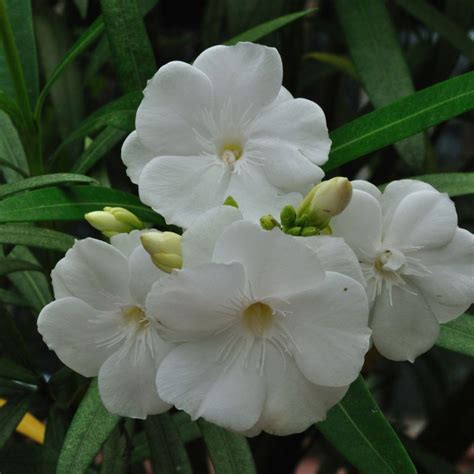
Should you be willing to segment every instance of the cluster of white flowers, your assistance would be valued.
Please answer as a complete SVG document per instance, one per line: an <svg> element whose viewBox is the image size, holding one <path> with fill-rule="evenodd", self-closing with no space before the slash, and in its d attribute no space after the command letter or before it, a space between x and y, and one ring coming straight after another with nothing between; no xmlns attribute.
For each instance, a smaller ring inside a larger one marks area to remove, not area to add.
<svg viewBox="0 0 474 474"><path fill-rule="evenodd" d="M110 208L87 215L87 219L110 239L110 244L90 238L75 243L51 274L56 299L42 310L38 321L39 333L64 363L84 376L97 376L104 405L113 413L138 418L167 411L173 405L195 418L202 417L221 426L251 436L263 431L283 435L298 432L325 418L327 411L340 400L362 369L365 355L372 345L388 359L412 361L436 342L440 324L461 315L473 301L474 236L458 227L455 208L448 196L419 181L405 180L390 183L383 194L370 183L337 178L316 185L324 175L319 166L327 161L330 145L324 114L314 102L294 98L282 85L282 64L277 50L245 42L232 47L218 46L204 51L191 66L177 61L163 66L149 82L137 113L136 128L123 144L122 155L130 179L138 185L141 200L185 231L181 235L148 229L126 209Z"/></svg>

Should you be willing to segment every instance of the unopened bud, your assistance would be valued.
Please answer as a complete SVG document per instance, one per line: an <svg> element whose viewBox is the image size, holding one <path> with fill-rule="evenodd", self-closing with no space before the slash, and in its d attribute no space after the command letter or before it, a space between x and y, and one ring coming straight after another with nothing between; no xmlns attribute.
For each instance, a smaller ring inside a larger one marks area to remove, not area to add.
<svg viewBox="0 0 474 474"><path fill-rule="evenodd" d="M286 229L286 233L293 236L300 236L302 231L302 228L300 227L293 227L287 230Z"/></svg>
<svg viewBox="0 0 474 474"><path fill-rule="evenodd" d="M95 211L85 214L85 218L91 226L102 232L106 237L111 237L120 233L127 233L137 229L143 229L145 224L132 213L124 208L116 207L106 207L101 211Z"/></svg>
<svg viewBox="0 0 474 474"><path fill-rule="evenodd" d="M232 196L228 196L225 200L223 204L229 206L231 206L237 208L239 207L238 204Z"/></svg>
<svg viewBox="0 0 474 474"><path fill-rule="evenodd" d="M150 255L154 264L163 271L169 273L174 269L178 269L182 268L182 257L181 236L172 232L148 232L141 235L141 241L144 248Z"/></svg>
<svg viewBox="0 0 474 474"><path fill-rule="evenodd" d="M282 225L287 228L292 228L290 227L294 226L295 222L297 216L295 208L291 205L286 205L282 210L280 214L280 217Z"/></svg>
<svg viewBox="0 0 474 474"><path fill-rule="evenodd" d="M317 235L319 235L319 232L317 228L312 226L308 227L306 227L302 229L301 234L301 236L306 237Z"/></svg>
<svg viewBox="0 0 474 474"><path fill-rule="evenodd" d="M260 222L261 226L264 230L271 230L276 227L280 227L280 223L271 215L265 215L260 218Z"/></svg>

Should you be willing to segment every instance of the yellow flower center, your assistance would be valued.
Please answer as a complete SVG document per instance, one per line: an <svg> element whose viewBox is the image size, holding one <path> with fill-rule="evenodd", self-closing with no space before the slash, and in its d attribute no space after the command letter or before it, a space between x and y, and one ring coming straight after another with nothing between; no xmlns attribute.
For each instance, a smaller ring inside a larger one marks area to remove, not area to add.
<svg viewBox="0 0 474 474"><path fill-rule="evenodd" d="M221 159L228 165L235 163L241 156L243 151L241 146L233 143L225 144L220 155Z"/></svg>
<svg viewBox="0 0 474 474"><path fill-rule="evenodd" d="M150 324L143 310L138 306L129 306L131 307L123 308L122 313L124 318L128 323L132 323L138 325L139 329L143 329L147 328Z"/></svg>
<svg viewBox="0 0 474 474"><path fill-rule="evenodd" d="M262 336L265 331L272 325L273 319L273 310L267 305L261 302L257 302L252 304L245 309L242 314L242 320L244 327L251 330L255 335Z"/></svg>

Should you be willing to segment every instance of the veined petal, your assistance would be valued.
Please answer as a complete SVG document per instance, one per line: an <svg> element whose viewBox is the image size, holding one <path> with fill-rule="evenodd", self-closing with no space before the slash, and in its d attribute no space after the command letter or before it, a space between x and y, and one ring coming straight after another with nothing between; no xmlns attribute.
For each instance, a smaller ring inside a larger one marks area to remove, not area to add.
<svg viewBox="0 0 474 474"><path fill-rule="evenodd" d="M65 297L50 303L43 308L38 319L38 329L48 347L55 351L60 360L66 365L82 375L89 377L96 376L101 366L108 357L117 350L117 343L113 343L114 338L122 332L122 321L119 314L101 312L76 297Z"/></svg>
<svg viewBox="0 0 474 474"><path fill-rule="evenodd" d="M413 362L415 358L428 350L433 346L439 335L439 323L422 296L418 294L417 288L411 287L392 287L392 295L391 302L389 293L385 288L377 298L372 311L371 325L374 344L378 351L385 357L392 360L401 361L407 360Z"/></svg>
<svg viewBox="0 0 474 474"><path fill-rule="evenodd" d="M308 380L315 384L333 387L340 387L348 385L357 377L362 367L365 355L368 350L371 332L368 326L368 306L367 297L362 286L350 277L327 271L325 280L313 289L291 296L281 309L288 312L285 322L288 331L294 340L297 349L294 354L297 365Z"/></svg>
<svg viewBox="0 0 474 474"><path fill-rule="evenodd" d="M219 336L179 345L165 358L158 371L157 384L159 394L163 399L190 414L193 419L201 417L224 428L236 431L247 431L257 422L261 415L266 394L264 378L256 367L255 354L248 354L243 350L230 362L220 362L217 357L226 343L225 336Z"/></svg>
<svg viewBox="0 0 474 474"><path fill-rule="evenodd" d="M67 251L64 258L60 260L52 272L52 281L56 299L68 296L74 296L84 301L98 310L109 310L114 309L121 303L125 304L130 300L128 262L125 256L117 249L111 245L95 239L89 238L76 242L72 248Z"/></svg>
<svg viewBox="0 0 474 474"><path fill-rule="evenodd" d="M351 201L348 206L340 215L336 216L332 219L330 224L334 235L343 238L356 254L361 261L370 261L374 257L381 242L382 218L382 212L380 204L372 195L363 191L354 188Z"/></svg>
<svg viewBox="0 0 474 474"><path fill-rule="evenodd" d="M245 270L252 294L256 299L268 297L283 297L313 288L324 279L324 272L316 254L297 239L282 233L278 228L271 231L264 231L256 224L246 221L240 221L228 226L217 240L213 257L214 261L223 263L240 262Z"/></svg>
<svg viewBox="0 0 474 474"><path fill-rule="evenodd" d="M155 382L157 370L162 360L169 352L173 346L161 339L154 329L148 328L146 333L135 335L115 353L108 358L99 370L98 381L101 398L106 408L112 413L133 418L143 419L150 415L162 413L170 409L171 405L163 401L158 395Z"/></svg>
<svg viewBox="0 0 474 474"><path fill-rule="evenodd" d="M390 220L384 222L384 245L402 249L410 249L418 247L435 248L447 244L453 237L457 227L457 216L454 204L449 198L447 194L442 194L436 191L419 191L410 194L401 200L394 211Z"/></svg>
<svg viewBox="0 0 474 474"><path fill-rule="evenodd" d="M216 116L230 104L236 120L245 116L250 118L276 98L281 88L283 72L280 55L276 49L257 44L244 42L233 46L218 45L205 50L195 60L194 67L203 72L211 81L214 91L214 103Z"/></svg>
<svg viewBox="0 0 474 474"><path fill-rule="evenodd" d="M155 157L157 156L155 152L145 147L139 138L135 130L128 135L122 146L121 153L121 158L127 169L126 170L128 176L133 183L138 184L139 177L145 165Z"/></svg>
<svg viewBox="0 0 474 474"><path fill-rule="evenodd" d="M140 178L139 187L140 198L145 203L149 205L157 212L164 216L167 222L186 227L190 225L196 217L211 208L221 204L229 194L227 190L230 170L211 156L204 155L187 157L169 156L162 156L151 161L145 168Z"/></svg>
<svg viewBox="0 0 474 474"><path fill-rule="evenodd" d="M265 110L260 114L252 125L249 131L251 139L261 141L274 140L288 144L302 152L305 157L315 164L322 165L327 161L331 143L328 133L324 112L317 104L306 99L285 100L278 105Z"/></svg>
<svg viewBox="0 0 474 474"><path fill-rule="evenodd" d="M234 222L242 219L242 215L239 209L226 205L222 205L206 212L197 218L193 223L184 233L182 239L183 267L193 267L203 263L207 263L211 262L213 252L216 240L222 233L225 228Z"/></svg>
<svg viewBox="0 0 474 474"><path fill-rule="evenodd" d="M136 131L142 143L156 156L167 155L194 156L203 150L197 135L207 133L203 123L204 111L212 109L213 99L213 87L208 77L198 69L188 64L176 60L161 67L155 75L148 83L144 91L144 98L138 109L136 119Z"/></svg>
<svg viewBox="0 0 474 474"><path fill-rule="evenodd" d="M188 340L212 334L228 326L234 322L241 309L238 305L245 284L245 274L242 265L238 263L224 264L210 263L174 272L169 277L159 280L153 287L146 301L147 313L158 320L162 328L163 337L173 340Z"/></svg>

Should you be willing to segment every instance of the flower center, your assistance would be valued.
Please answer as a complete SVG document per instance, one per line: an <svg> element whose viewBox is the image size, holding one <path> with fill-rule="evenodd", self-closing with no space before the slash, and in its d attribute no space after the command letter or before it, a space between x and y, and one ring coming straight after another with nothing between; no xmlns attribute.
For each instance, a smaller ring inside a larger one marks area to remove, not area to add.
<svg viewBox="0 0 474 474"><path fill-rule="evenodd" d="M257 302L252 304L245 309L242 314L242 322L245 327L253 332L256 336L262 336L267 329L272 326L274 312L269 306L261 302Z"/></svg>
<svg viewBox="0 0 474 474"><path fill-rule="evenodd" d="M374 267L378 272L383 274L389 272L395 272L399 270L406 262L406 258L404 254L398 250L394 249L387 249L378 255L374 263Z"/></svg>
<svg viewBox="0 0 474 474"><path fill-rule="evenodd" d="M144 329L148 327L150 323L147 318L143 310L138 306L128 306L130 307L123 308L122 311L123 316L127 323L136 324L140 330Z"/></svg>
<svg viewBox="0 0 474 474"><path fill-rule="evenodd" d="M229 143L224 145L222 150L220 154L221 159L225 164L230 165L234 164L238 160L239 160L241 156L243 151L241 146L237 144L233 143Z"/></svg>

